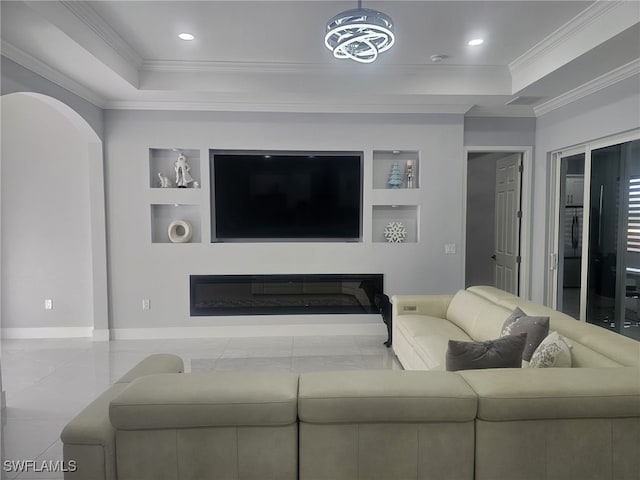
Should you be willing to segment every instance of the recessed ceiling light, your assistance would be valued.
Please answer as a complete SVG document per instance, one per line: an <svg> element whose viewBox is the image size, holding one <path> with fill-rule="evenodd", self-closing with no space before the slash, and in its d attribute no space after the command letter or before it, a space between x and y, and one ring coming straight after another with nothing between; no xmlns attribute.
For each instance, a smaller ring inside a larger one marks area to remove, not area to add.
<svg viewBox="0 0 640 480"><path fill-rule="evenodd" d="M430 58L433 63L440 63L449 57L447 55L439 54L435 54L430 56Z"/></svg>
<svg viewBox="0 0 640 480"><path fill-rule="evenodd" d="M195 39L195 36L192 34L188 33L184 32L186 33L181 33L177 36L181 39L186 41L190 41Z"/></svg>
<svg viewBox="0 0 640 480"><path fill-rule="evenodd" d="M468 45L471 46L476 46L480 45L484 43L484 40L479 38L477 39L473 39L469 41L468 40Z"/></svg>

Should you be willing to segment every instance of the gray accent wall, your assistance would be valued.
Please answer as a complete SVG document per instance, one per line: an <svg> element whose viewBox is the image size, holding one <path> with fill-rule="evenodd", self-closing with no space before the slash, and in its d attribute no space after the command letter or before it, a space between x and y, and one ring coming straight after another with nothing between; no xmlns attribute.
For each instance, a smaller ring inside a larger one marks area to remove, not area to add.
<svg viewBox="0 0 640 480"><path fill-rule="evenodd" d="M32 96L15 94L2 97L2 176L1 180L2 212L2 328L93 327L93 318L91 216L89 183L89 155L86 136L62 114L48 103ZM53 310L45 310L44 299L53 299Z"/></svg>
<svg viewBox="0 0 640 480"><path fill-rule="evenodd" d="M31 92L44 94L58 99L73 109L89 123L100 139L103 139L103 110L97 106L60 86L31 71L15 62L3 56L0 56L0 68L1 74L0 89L2 95L19 92Z"/></svg>
<svg viewBox="0 0 640 480"><path fill-rule="evenodd" d="M465 117L464 146L531 146L535 145L536 118L530 117Z"/></svg>
<svg viewBox="0 0 640 480"><path fill-rule="evenodd" d="M635 129L640 127L640 76L636 75L558 109L538 117L534 159L533 263L532 274L532 300L540 302L544 301L547 278L548 259L546 253L548 232L546 228L551 214L548 210L550 192L548 187L550 156L551 152Z"/></svg>
<svg viewBox="0 0 640 480"><path fill-rule="evenodd" d="M444 255L444 244L453 243L462 248L464 166L464 146L534 146L533 191L532 300L543 301L547 275L546 240L549 152L640 127L640 80L637 75L538 118L464 117L460 115L383 115L231 113L184 111L106 111L2 56L1 94L26 91L41 93L59 99L80 114L104 141L105 159L106 218L109 246L110 328L135 328L237 324L237 319L188 317L188 275L192 273L385 273L386 293L452 293L463 286L464 266L460 254ZM351 244L213 244L209 243L208 149L339 150L364 150L364 242ZM67 131L46 128L29 149L10 154L20 160L7 167L3 140L2 185L2 292L11 292L2 296L3 327L43 326L88 326L92 306L73 302L79 310L75 318L43 316L43 299L59 297L43 291L14 293L14 272L18 261L6 256L7 248L18 248L26 262L20 270L38 276L43 261L56 257L58 272L70 272L62 258L73 250L74 258L86 258L86 224L78 232L77 219L90 217L90 230L104 223L105 208L100 207L100 185L92 185L102 173L93 175L69 160ZM202 189L197 210L201 220L202 243L181 245L151 243L151 233L149 148L182 148L199 150ZM372 206L394 204L388 192L372 189L374 150L420 151L419 188L412 200L418 207L419 242L399 245L372 242ZM72 264L94 279L95 288L102 288L105 303L107 291L83 260ZM87 294L81 285L77 291L65 278L49 280L66 289L65 295ZM42 242L35 248L19 240L25 238L23 226ZM150 299L151 310L142 311L141 300ZM26 309L18 315L11 313L17 304ZM32 210L30 214L21 218L19 207ZM281 321L277 319L253 319L253 323ZM77 199L86 197L87 182L90 190L88 203ZM51 246L54 236L61 244L60 249ZM108 328L104 318L98 328ZM102 168L90 163L89 169Z"/></svg>
<svg viewBox="0 0 640 480"><path fill-rule="evenodd" d="M105 159L110 255L111 328L126 328L260 325L279 324L299 321L290 317L261 318L189 317L189 274L347 273L385 273L385 291L390 294L451 293L462 287L463 265L459 254L445 255L445 243L462 244L462 191L464 166L463 139L463 117L458 115L263 114L201 112L105 111ZM210 243L209 168L208 149L364 151L364 242L357 243ZM156 190L150 188L149 148L162 149L178 148L199 150L202 192L195 192L200 211L202 242L185 244L153 243L150 223L152 198L158 198ZM420 189L412 193L418 208L419 242L400 244L377 243L372 241L372 210L374 204L394 204L392 191L372 189L373 150L396 150L420 151ZM142 299L149 299L151 308L142 310Z"/></svg>

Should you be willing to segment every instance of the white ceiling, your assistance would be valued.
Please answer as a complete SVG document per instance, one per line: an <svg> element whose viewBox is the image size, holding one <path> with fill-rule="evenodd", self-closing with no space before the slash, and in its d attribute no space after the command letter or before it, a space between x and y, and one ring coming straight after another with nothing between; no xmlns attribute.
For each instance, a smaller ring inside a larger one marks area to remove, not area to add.
<svg viewBox="0 0 640 480"><path fill-rule="evenodd" d="M2 1L2 54L105 108L191 109L257 111L378 112L419 113L442 112L476 114L530 115L578 97L582 92L640 73L640 1L364 1L362 6L382 11L394 19L397 42L371 66L335 59L323 45L325 22L343 10L354 8L358 2L293 0L285 1ZM196 35L194 42L179 41L177 34L186 31ZM466 41L479 36L486 40L481 47L468 47ZM442 63L431 63L434 53L448 56ZM504 105L518 96L520 105Z"/></svg>

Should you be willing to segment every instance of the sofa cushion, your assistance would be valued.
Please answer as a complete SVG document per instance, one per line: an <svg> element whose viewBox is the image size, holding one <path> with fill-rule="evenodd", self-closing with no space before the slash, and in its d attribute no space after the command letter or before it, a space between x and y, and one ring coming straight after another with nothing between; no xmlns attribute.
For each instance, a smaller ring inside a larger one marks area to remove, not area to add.
<svg viewBox="0 0 640 480"><path fill-rule="evenodd" d="M451 301L447 310L446 317L447 319L458 326L470 335L476 323L479 312L491 303L484 299L464 290L460 290L455 295Z"/></svg>
<svg viewBox="0 0 640 480"><path fill-rule="evenodd" d="M462 329L446 319L424 315L404 315L393 319L396 329L401 331L407 338L411 339L415 337L430 336L440 336L444 337L445 341L450 338L464 340L472 340Z"/></svg>
<svg viewBox="0 0 640 480"><path fill-rule="evenodd" d="M472 339L460 328L448 320L436 317L416 315L402 315L394 319L396 332L395 341L398 342L403 337L411 346L424 365L419 369L438 370L445 370L445 356L448 339L468 341Z"/></svg>
<svg viewBox="0 0 640 480"><path fill-rule="evenodd" d="M531 420L566 418L613 418L640 417L640 369L631 367L625 368L579 368L478 370L459 372L478 395L478 419L490 421Z"/></svg>
<svg viewBox="0 0 640 480"><path fill-rule="evenodd" d="M500 336L500 332L505 319L509 316L513 309L507 309L502 306L494 304L486 299L467 291L462 290L456 293L449 306L446 318L466 332L469 336L475 340L481 341L494 339Z"/></svg>
<svg viewBox="0 0 640 480"><path fill-rule="evenodd" d="M509 294L500 296L499 304L512 310L516 307L520 307L530 315L550 316L550 328L566 338L573 344L572 353L572 365L580 367L593 367L640 366L640 342L611 331L575 319L563 313L550 308ZM491 287L483 287L484 293L497 290Z"/></svg>
<svg viewBox="0 0 640 480"><path fill-rule="evenodd" d="M497 339L481 342L464 342L452 340L448 341L448 349L446 353L446 369L450 371L493 368L520 368L522 361L522 355L525 345L527 336L526 332L521 334L505 336Z"/></svg>
<svg viewBox="0 0 640 480"><path fill-rule="evenodd" d="M299 417L302 422L321 424L348 423L412 422L462 422L471 421L475 418L476 408L475 394L461 377L445 372L417 371L383 371L345 371L304 373L300 377L298 405Z"/></svg>
<svg viewBox="0 0 640 480"><path fill-rule="evenodd" d="M571 359L570 344L564 337L553 331L546 337L536 349L528 366L532 368L567 367L572 367Z"/></svg>
<svg viewBox="0 0 640 480"><path fill-rule="evenodd" d="M134 381L117 397L110 403L110 419L115 428L125 430L189 428L193 427L288 425L296 422L297 408L298 375L285 373L216 372L207 374L166 374L145 376Z"/></svg>
<svg viewBox="0 0 640 480"><path fill-rule="evenodd" d="M523 352L522 361L522 366L526 366L529 362L534 352L549 333L549 317L535 316L529 316L522 310L518 306L505 321L502 327L501 336L512 335L523 333L527 334L525 347Z"/></svg>
<svg viewBox="0 0 640 480"><path fill-rule="evenodd" d="M454 340L464 342L473 341L470 337L461 330L457 330L455 325L451 324L451 329L444 328L435 334L419 336L414 338L414 344L413 348L428 370L446 370L446 356L449 340Z"/></svg>

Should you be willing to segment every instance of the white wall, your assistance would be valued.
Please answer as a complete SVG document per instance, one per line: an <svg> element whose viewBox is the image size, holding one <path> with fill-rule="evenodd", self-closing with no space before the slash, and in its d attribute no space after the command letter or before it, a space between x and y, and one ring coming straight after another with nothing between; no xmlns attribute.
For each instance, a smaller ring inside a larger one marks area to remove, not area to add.
<svg viewBox="0 0 640 480"><path fill-rule="evenodd" d="M535 142L536 118L530 117L465 117L464 146L533 146Z"/></svg>
<svg viewBox="0 0 640 480"><path fill-rule="evenodd" d="M30 95L10 95L2 97L2 177L1 181L2 233L2 329L20 328L85 327L93 326L92 266L88 152L86 137L63 115L49 104ZM53 299L53 311L44 311L44 299Z"/></svg>
<svg viewBox="0 0 640 480"><path fill-rule="evenodd" d="M1 55L0 60L1 81L0 86L2 95L19 92L29 92L40 93L58 99L67 105L85 119L100 138L102 138L103 126L103 110L86 100L74 94L54 83L40 76L5 57Z"/></svg>
<svg viewBox="0 0 640 480"><path fill-rule="evenodd" d="M545 285L547 280L547 227L550 213L548 209L549 201L548 181L550 152L623 132L640 127L640 76L636 75L568 105L553 111L538 118L536 133L534 172L534 209L532 295L534 301L544 302Z"/></svg>
<svg viewBox="0 0 640 480"><path fill-rule="evenodd" d="M444 243L462 245L463 117L458 115L407 115L403 116L215 113L211 112L153 112L105 111L107 205L110 261L111 325L115 329L177 326L204 326L294 323L296 319L279 317L253 318L188 317L188 274L349 273L384 273L386 293L438 293L453 292L462 287L462 255L444 255ZM207 227L209 220L208 151L214 149L303 150L364 150L364 241L360 243L294 243L210 244ZM202 175L201 210L203 242L198 244L151 244L150 227L149 148L170 148L200 149ZM371 212L375 194L372 189L372 150L420 150L420 190L415 194L419 205L420 243L393 245L371 242ZM142 299L150 299L151 310L142 311Z"/></svg>

